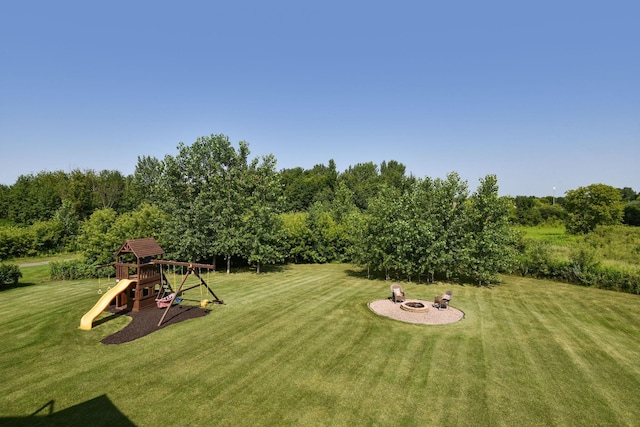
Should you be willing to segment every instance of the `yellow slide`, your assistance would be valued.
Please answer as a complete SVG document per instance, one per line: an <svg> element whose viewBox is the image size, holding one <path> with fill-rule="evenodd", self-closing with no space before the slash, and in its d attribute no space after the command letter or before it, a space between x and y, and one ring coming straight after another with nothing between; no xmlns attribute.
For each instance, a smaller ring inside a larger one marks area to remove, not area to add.
<svg viewBox="0 0 640 427"><path fill-rule="evenodd" d="M116 296L127 289L133 281L126 279L122 279L111 289L104 294L98 301L91 310L82 317L80 324L80 329L85 330L91 330L92 326L93 320L105 310Z"/></svg>

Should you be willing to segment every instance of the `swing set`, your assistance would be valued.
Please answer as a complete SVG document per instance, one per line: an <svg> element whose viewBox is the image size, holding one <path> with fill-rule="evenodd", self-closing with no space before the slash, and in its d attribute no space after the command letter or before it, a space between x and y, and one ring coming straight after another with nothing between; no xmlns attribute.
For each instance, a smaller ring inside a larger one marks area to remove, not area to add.
<svg viewBox="0 0 640 427"><path fill-rule="evenodd" d="M90 311L86 313L81 320L81 329L88 330L92 328L94 319L110 305L114 303L116 309L127 309L135 312L148 307L156 306L165 310L158 324L158 328L162 323L172 305L184 301L199 301L200 307L205 308L210 304L225 304L217 296L201 275L203 269L207 270L207 278L210 271L215 269L214 265L162 260L164 251L153 238L126 240L115 255L116 262L98 267L115 267L115 285L111 281L111 276L109 272L108 286L104 294L102 290L102 278L99 274L98 287L99 300ZM186 272L179 286L174 290L170 283L164 270L164 265L169 272L169 267L173 265L174 279L176 284L176 268L180 267L182 273L186 267ZM200 287L200 300L184 298L185 291ZM187 279L193 275L199 280L197 284L187 284ZM204 298L206 292L212 296L211 300Z"/></svg>
<svg viewBox="0 0 640 427"><path fill-rule="evenodd" d="M207 276L214 267L209 264L201 264L159 260L155 260L151 263L160 265L161 280L159 297L155 299L158 308L164 308L165 310L158 324L159 327L164 320L169 310L174 303L180 303L184 301L188 301L199 302L201 308L206 308L209 303L223 304L224 302L220 300L207 283L202 276L202 269L207 269ZM176 290L173 289L163 269L162 265L173 266L174 283L176 283L176 266L181 266L181 276L183 273L183 267L186 267L186 271L180 284ZM185 298L184 293L197 287L200 291L200 300ZM195 276L200 281L196 284L187 284L187 280L191 275ZM211 301L203 298L205 289L213 298Z"/></svg>

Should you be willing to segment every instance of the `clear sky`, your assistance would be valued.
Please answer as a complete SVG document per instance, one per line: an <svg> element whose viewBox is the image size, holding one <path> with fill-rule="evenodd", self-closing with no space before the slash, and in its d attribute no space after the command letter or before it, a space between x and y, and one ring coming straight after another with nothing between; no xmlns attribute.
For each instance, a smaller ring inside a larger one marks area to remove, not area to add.
<svg viewBox="0 0 640 427"><path fill-rule="evenodd" d="M309 167L334 159L340 172L359 163L397 160L417 177L445 177L448 172L458 172L474 191L481 176L497 174L501 194L546 196L595 183L640 189L640 3L636 0L526 1L462 0L440 1L300 1L126 1L8 0L0 5L0 184L11 185L22 174L71 169L118 170L125 174L133 173L138 156L176 155L178 142L193 143L199 135L226 134L233 143L248 141L252 157L274 154L278 168Z"/></svg>

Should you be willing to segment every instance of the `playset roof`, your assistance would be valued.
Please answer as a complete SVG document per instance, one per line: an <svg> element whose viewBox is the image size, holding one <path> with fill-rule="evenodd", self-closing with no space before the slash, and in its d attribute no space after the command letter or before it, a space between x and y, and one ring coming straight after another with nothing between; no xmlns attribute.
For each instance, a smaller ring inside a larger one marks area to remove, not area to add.
<svg viewBox="0 0 640 427"><path fill-rule="evenodd" d="M133 253L138 258L143 258L151 256L156 256L164 254L164 250L162 249L154 238L144 238L140 239L126 240L116 253L116 257L123 253Z"/></svg>

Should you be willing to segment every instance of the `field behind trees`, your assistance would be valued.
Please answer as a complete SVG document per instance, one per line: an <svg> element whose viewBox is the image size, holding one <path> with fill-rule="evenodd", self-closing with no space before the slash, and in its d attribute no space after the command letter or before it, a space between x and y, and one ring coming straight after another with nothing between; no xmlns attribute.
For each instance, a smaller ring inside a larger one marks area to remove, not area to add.
<svg viewBox="0 0 640 427"><path fill-rule="evenodd" d="M214 307L208 316L173 325L123 345L103 345L100 340L125 326L127 317L113 318L86 332L78 328L80 318L98 300L98 280L50 281L47 266L25 267L22 285L0 291L3 303L0 312L0 372L4 380L0 403L0 424L31 425L229 425L525 425L635 425L640 417L636 391L640 388L639 344L640 326L639 296L506 275L499 286L483 287L446 284L402 283L410 298L429 299L451 288L455 294L451 304L467 313L462 321L449 325L431 326L400 323L374 314L366 304L388 296L389 281L366 279L366 273L344 264L290 265L258 275L249 273L213 274L208 283L227 304Z"/></svg>
<svg viewBox="0 0 640 427"><path fill-rule="evenodd" d="M632 293L640 295L640 229L637 227L619 226L599 226L593 231L586 234L567 234L562 227L516 227L522 237L519 258L514 267L514 271L524 276L549 279L586 286Z"/></svg>
<svg viewBox="0 0 640 427"><path fill-rule="evenodd" d="M516 227L526 238L548 244L551 248L554 255L563 260L568 260L572 250L582 247L587 247L594 251L598 261L604 265L617 266L623 268L637 268L640 264L640 228L623 226L599 226L595 231L585 235L576 235L568 234L563 226L534 226L532 227Z"/></svg>

